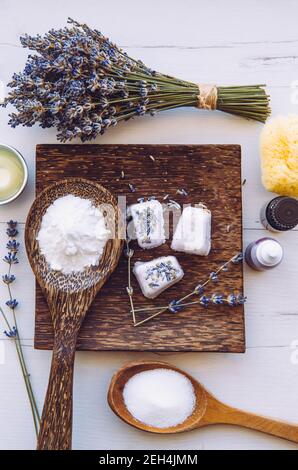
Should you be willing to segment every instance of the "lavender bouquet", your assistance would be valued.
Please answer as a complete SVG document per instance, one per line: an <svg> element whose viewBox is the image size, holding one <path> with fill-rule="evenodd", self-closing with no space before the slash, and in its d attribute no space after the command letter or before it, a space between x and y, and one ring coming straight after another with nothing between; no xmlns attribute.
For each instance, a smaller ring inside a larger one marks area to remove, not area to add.
<svg viewBox="0 0 298 470"><path fill-rule="evenodd" d="M152 70L139 60L131 58L101 33L69 18L71 26L57 30L51 30L43 36L32 37L28 35L20 38L23 46L38 53L29 56L23 72L14 75L9 85L12 89L2 105L12 104L18 111L11 114L9 123L13 128L19 125L30 126L39 123L42 128L56 127L58 131L57 137L62 143L78 137L83 141L91 140L122 121L147 114L154 115L159 111L188 106L206 109L214 109L264 122L270 113L269 98L262 85L222 87L203 85L187 82Z"/></svg>

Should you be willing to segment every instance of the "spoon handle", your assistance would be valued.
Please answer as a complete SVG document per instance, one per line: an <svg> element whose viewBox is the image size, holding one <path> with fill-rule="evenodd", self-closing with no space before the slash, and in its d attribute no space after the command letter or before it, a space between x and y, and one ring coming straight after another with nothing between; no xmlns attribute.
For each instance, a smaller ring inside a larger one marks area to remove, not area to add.
<svg viewBox="0 0 298 470"><path fill-rule="evenodd" d="M50 307L54 331L54 341L52 361L48 387L44 404L41 420L40 430L37 442L37 450L66 450L71 449L72 429L72 414L73 376L75 355L77 339L80 328L86 312L90 303L89 299L82 300L81 294L77 293L72 294L62 291L51 291L47 296Z"/></svg>
<svg viewBox="0 0 298 470"><path fill-rule="evenodd" d="M75 353L75 343L72 337L69 343L66 338L56 337L54 344L52 361L48 387L46 395L41 419L41 423L37 443L37 450L66 450L71 449L72 431L72 412L73 376Z"/></svg>
<svg viewBox="0 0 298 470"><path fill-rule="evenodd" d="M204 420L208 424L228 424L237 425L255 430L289 440L298 443L298 425L291 424L287 422L280 421L257 415L230 407L216 400L213 397L208 403L208 408Z"/></svg>

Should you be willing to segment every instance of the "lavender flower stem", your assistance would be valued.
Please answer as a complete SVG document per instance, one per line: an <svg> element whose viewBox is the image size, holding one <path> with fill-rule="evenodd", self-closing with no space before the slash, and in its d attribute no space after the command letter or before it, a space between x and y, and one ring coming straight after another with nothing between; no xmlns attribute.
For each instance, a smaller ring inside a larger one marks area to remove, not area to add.
<svg viewBox="0 0 298 470"><path fill-rule="evenodd" d="M150 311L159 310L165 308L165 306L160 306L156 307L147 307L134 309L135 313L136 312Z"/></svg>
<svg viewBox="0 0 298 470"><path fill-rule="evenodd" d="M39 413L33 392L30 379L30 375L28 372L23 352L20 340L18 327L17 320L15 312L15 308L13 308L12 311L13 316L14 324L16 328L16 336L15 340L18 347L19 353L19 359L21 364L24 380L26 385L27 391L31 398L30 401L31 409L33 406L33 417L36 430L36 416L37 418L37 423L40 424L40 418ZM7 284L10 300L12 300L12 294L10 284ZM9 276L11 273L11 265L9 265L8 274Z"/></svg>
<svg viewBox="0 0 298 470"><path fill-rule="evenodd" d="M17 332L17 337L13 338L20 365L22 372L23 377L29 399L31 409L33 418L36 435L38 434L38 425L40 420L36 404L31 386L27 369L24 361L22 349L19 337ZM12 331L12 328L2 308L0 306L0 312L9 331Z"/></svg>
<svg viewBox="0 0 298 470"><path fill-rule="evenodd" d="M156 317L167 310L168 310L168 306L164 308L163 309L158 311L158 312L150 316L139 322L134 324L135 327L140 326L142 324L143 324Z"/></svg>
<svg viewBox="0 0 298 470"><path fill-rule="evenodd" d="M33 391L30 378L30 375L27 369L22 347L18 331L18 328L16 320L15 313L12 314L14 314L14 318L15 324L17 330L16 341L17 346L18 344L19 352L19 357L24 379L28 394L33 416L35 426L36 434L38 434L38 430L40 423L40 417L39 412Z"/></svg>
<svg viewBox="0 0 298 470"><path fill-rule="evenodd" d="M38 436L40 420L39 415L33 393L30 380L30 377L27 371L26 366L24 361L22 349L19 337L16 337L14 340L17 353L26 389L29 400L31 410L33 419L36 436Z"/></svg>
<svg viewBox="0 0 298 470"><path fill-rule="evenodd" d="M10 332L12 329L5 314L4 313L3 309L0 306L0 312L8 329Z"/></svg>
<svg viewBox="0 0 298 470"><path fill-rule="evenodd" d="M11 220L8 224L7 234L10 239L7 245L9 251L7 256L4 261L8 262L9 266L7 274L2 278L7 286L9 296L9 300L7 303L11 308L13 320L13 325L10 324L2 308L0 308L0 312L8 329L8 335L14 342L18 358L24 381L29 401L33 419L36 435L38 434L40 419L38 408L34 395L29 374L27 368L20 339L16 315L15 308L17 302L13 298L10 283L14 281L15 277L11 275L12 263L17 263L18 261L15 255L18 251L19 244L16 242L15 238L19 232L16 230L17 223Z"/></svg>
<svg viewBox="0 0 298 470"><path fill-rule="evenodd" d="M126 238L126 248L128 255L128 290L127 290L129 298L131 309L132 316L133 320L133 324L137 323L136 322L135 312L133 300L133 291L131 283L131 260L130 251L129 242Z"/></svg>

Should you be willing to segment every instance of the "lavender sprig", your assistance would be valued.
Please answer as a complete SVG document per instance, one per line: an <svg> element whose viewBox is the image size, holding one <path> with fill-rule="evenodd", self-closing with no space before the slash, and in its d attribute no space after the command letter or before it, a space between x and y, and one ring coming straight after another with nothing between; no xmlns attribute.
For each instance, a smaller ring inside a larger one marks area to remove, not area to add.
<svg viewBox="0 0 298 470"><path fill-rule="evenodd" d="M18 328L15 310L18 305L18 301L12 296L11 286L16 279L15 275L11 273L12 266L18 263L17 252L18 254L20 243L14 238L18 235L17 222L11 220L7 223L8 227L6 231L7 235L9 238L6 247L8 251L3 260L8 264L8 272L2 276L2 280L7 287L9 298L6 302L7 307L9 308L12 316L12 322L8 320L8 318L0 306L0 313L3 319L7 329L3 332L6 337L14 342L22 373L31 408L36 435L38 434L40 419L39 413L33 392L29 373L28 372L24 357Z"/></svg>
<svg viewBox="0 0 298 470"><path fill-rule="evenodd" d="M133 297L133 290L131 282L131 260L134 253L134 251L129 247L130 240L127 236L126 241L125 256L127 257L128 263L128 285L126 288L127 293L129 297L133 322L134 325L136 322L135 312L134 308Z"/></svg>
<svg viewBox="0 0 298 470"><path fill-rule="evenodd" d="M185 307L197 304L207 309L211 305L219 306L222 305L227 305L231 307L235 307L239 305L243 305L247 299L241 294L237 294L231 293L226 296L221 294L213 293L211 296L205 295L206 286L210 283L216 283L221 272L226 272L231 264L237 264L241 263L243 259L243 253L238 253L229 260L219 267L216 271L212 271L204 282L200 283L188 294L177 300L173 300L167 305L155 307L134 308L134 314L142 312L157 311L140 322L134 322L134 326L138 326L158 316L162 313L168 310L172 313L177 313ZM199 299L194 301L186 302L185 301L193 296L197 296L200 295Z"/></svg>

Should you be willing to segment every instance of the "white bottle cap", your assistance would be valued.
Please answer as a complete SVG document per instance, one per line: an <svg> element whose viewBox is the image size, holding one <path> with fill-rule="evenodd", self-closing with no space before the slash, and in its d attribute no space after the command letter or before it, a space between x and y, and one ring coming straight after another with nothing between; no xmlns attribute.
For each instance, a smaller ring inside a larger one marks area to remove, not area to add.
<svg viewBox="0 0 298 470"><path fill-rule="evenodd" d="M281 245L276 241L272 239L267 239L269 240L265 240L259 244L256 251L256 255L258 259L263 265L268 266L274 266L278 264L281 260L283 256L283 250Z"/></svg>

